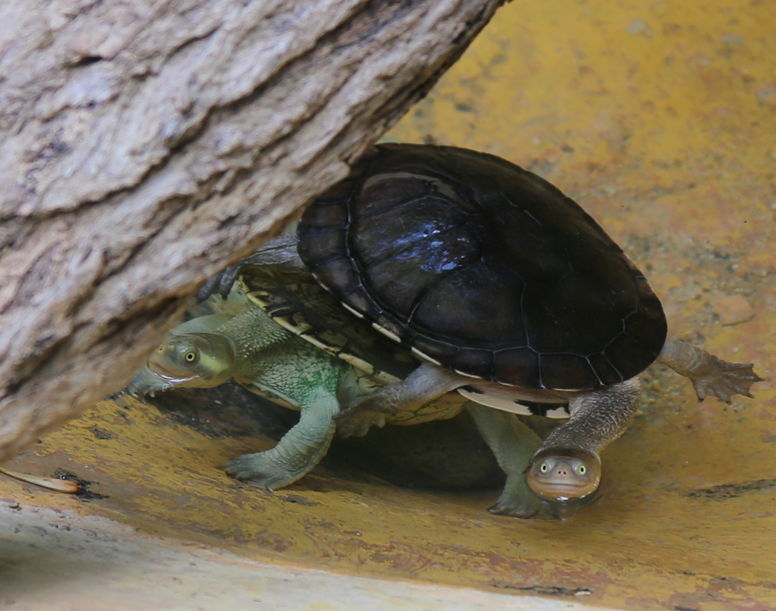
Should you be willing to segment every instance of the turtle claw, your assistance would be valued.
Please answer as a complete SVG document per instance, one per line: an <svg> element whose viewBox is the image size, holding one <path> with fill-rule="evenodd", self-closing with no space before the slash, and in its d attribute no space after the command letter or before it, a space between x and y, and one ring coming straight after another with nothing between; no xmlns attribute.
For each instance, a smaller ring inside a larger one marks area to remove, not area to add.
<svg viewBox="0 0 776 611"><path fill-rule="evenodd" d="M580 507L587 506L599 497L598 491L582 499L570 499L566 501L549 500L540 497L530 489L525 480L522 470L517 470L508 475L503 489L496 503L487 510L494 514L515 517L523 519L554 520L564 521L572 518Z"/></svg>
<svg viewBox="0 0 776 611"><path fill-rule="evenodd" d="M337 421L337 435L342 438L355 437L362 437L366 435L370 429L374 426L381 428L385 425L386 417L384 413L368 410L357 409L354 411L350 411L342 418L342 412L335 417Z"/></svg>
<svg viewBox="0 0 776 611"><path fill-rule="evenodd" d="M488 511L494 514L526 519L562 520L568 516L564 512L567 504L543 499L537 495L528 487L521 469L517 469L508 475L501 493L495 504L489 507Z"/></svg>
<svg viewBox="0 0 776 611"><path fill-rule="evenodd" d="M339 427L341 422L359 418L359 417L377 422L379 420L378 416L382 416L384 422L384 415L394 413L401 410L392 406L391 403L385 401L380 392L359 397L351 401L348 406L340 410L334 417L337 422Z"/></svg>
<svg viewBox="0 0 776 611"><path fill-rule="evenodd" d="M496 503L487 509L490 513L524 519L555 520L566 520L575 514L575 507L562 503L548 501L537 498L514 498L503 493Z"/></svg>
<svg viewBox="0 0 776 611"><path fill-rule="evenodd" d="M520 503L514 504L509 502L505 502L500 498L495 504L488 508L488 512L498 515L502 515L515 517L523 519L531 519L537 517L541 510L540 506L530 503Z"/></svg>
<svg viewBox="0 0 776 611"><path fill-rule="evenodd" d="M214 276L210 278L201 286L196 295L197 301L202 302L214 295L219 295L224 298L228 296L241 268L240 263L229 266Z"/></svg>
<svg viewBox="0 0 776 611"><path fill-rule="evenodd" d="M142 399L145 397L155 397L156 392L164 392L173 389L173 385L157 375L146 365L137 372L135 376L122 392L138 399Z"/></svg>
<svg viewBox="0 0 776 611"><path fill-rule="evenodd" d="M710 353L681 340L667 340L658 359L681 375L690 379L694 387L698 400L702 401L706 396L713 396L729 404L736 394L752 398L750 390L753 384L763 380L754 372L752 363L735 363L722 360Z"/></svg>
<svg viewBox="0 0 776 611"><path fill-rule="evenodd" d="M753 364L733 363L712 357L712 361L704 375L692 378L692 382L699 401L703 401L708 396L714 396L730 405L733 396L740 395L752 398L750 390L753 383L764 380L753 371Z"/></svg>
<svg viewBox="0 0 776 611"><path fill-rule="evenodd" d="M225 464L223 468L227 474L237 479L272 492L276 489L284 487L299 479L306 474L307 469L300 473L287 468L265 452L241 455Z"/></svg>

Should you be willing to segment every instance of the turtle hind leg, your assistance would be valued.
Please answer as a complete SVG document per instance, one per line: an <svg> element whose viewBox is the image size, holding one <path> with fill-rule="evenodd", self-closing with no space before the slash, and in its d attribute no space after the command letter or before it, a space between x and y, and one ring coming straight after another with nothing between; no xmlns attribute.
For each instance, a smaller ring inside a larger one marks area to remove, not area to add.
<svg viewBox="0 0 776 611"><path fill-rule="evenodd" d="M541 443L541 439L515 415L469 402L467 407L486 443L493 453L499 465L506 475L506 482L496 503L488 509L493 513L527 519L564 519L566 516L560 504L544 500L531 491L526 484L524 472L533 454Z"/></svg>
<svg viewBox="0 0 776 611"><path fill-rule="evenodd" d="M714 396L729 404L733 396L738 394L752 398L750 391L752 384L763 380L753 371L753 364L735 363L724 361L709 353L686 342L677 340L667 340L658 358L662 362L678 373L690 379L699 401L708 396Z"/></svg>
<svg viewBox="0 0 776 611"><path fill-rule="evenodd" d="M320 462L327 452L335 432L334 414L340 409L336 397L321 389L308 397L301 409L300 421L285 434L274 448L261 452L242 455L228 462L224 467L228 474L238 479L271 491L284 487L298 480L308 473Z"/></svg>
<svg viewBox="0 0 776 611"><path fill-rule="evenodd" d="M372 411L387 414L395 414L401 412L413 411L436 399L442 395L463 385L466 379L453 372L429 363L422 363L402 381L387 385L372 393L356 397L336 416L338 420L349 418L354 414L363 411Z"/></svg>
<svg viewBox="0 0 776 611"><path fill-rule="evenodd" d="M361 410L355 411L342 418L337 418L337 428L336 433L339 438L360 437L364 437L372 427L376 427L381 428L385 426L386 420L386 414L369 410Z"/></svg>

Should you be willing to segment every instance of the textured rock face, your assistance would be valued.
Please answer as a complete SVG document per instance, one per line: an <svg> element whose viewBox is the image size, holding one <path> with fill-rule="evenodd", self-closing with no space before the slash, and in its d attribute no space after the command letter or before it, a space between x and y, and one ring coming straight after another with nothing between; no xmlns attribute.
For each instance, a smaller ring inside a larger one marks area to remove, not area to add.
<svg viewBox="0 0 776 611"><path fill-rule="evenodd" d="M0 68L5 76L0 91L0 177L4 186L0 205L0 459L33 440L42 431L99 398L120 388L202 279L254 248L310 198L347 172L346 162L356 157L430 87L491 17L499 1L454 0L387 3L353 0L224 3L208 0L179 3L24 3L0 9Z"/></svg>

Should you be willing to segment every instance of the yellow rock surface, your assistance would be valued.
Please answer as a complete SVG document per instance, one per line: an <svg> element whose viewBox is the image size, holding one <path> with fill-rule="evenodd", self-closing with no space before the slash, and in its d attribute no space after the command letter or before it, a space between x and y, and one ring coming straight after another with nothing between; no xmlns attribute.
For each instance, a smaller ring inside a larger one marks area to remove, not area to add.
<svg viewBox="0 0 776 611"><path fill-rule="evenodd" d="M688 383L658 366L646 374L643 406L629 431L605 452L606 483L603 498L566 523L528 522L487 514L496 493L440 493L406 490L372 478L336 476L324 468L274 496L229 480L217 467L233 455L266 447L267 440L207 436L152 407L132 401L127 409L107 400L16 458L8 467L49 475L59 467L92 482L89 489L107 497L87 500L50 493L0 478L0 496L24 508L40 506L117 520L146 533L222 548L244 557L291 563L353 575L424 581L518 595L535 594L607 607L721 610L776 608L776 394L770 381L755 385L755 399L738 398L730 407L710 398L699 405ZM388 136L399 141L449 143L492 152L541 174L582 204L645 271L664 302L674 335L694 340L726 359L756 363L759 374L772 379L776 357L774 274L774 168L776 164L776 38L773 33L774 3L761 1L691 0L682 3L590 0L508 3L442 82ZM742 302L752 309L735 324L721 325Z"/></svg>

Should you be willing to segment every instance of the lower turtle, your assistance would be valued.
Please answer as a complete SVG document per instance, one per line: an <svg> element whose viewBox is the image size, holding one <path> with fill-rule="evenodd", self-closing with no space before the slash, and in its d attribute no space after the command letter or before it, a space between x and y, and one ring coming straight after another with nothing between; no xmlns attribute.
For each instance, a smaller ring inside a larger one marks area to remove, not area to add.
<svg viewBox="0 0 776 611"><path fill-rule="evenodd" d="M296 257L293 238L270 244L232 270L240 274L224 302L215 298L215 312L195 317L173 328L126 389L137 397L178 388L208 388L232 380L277 403L300 411L300 421L284 435L273 449L236 457L224 467L231 476L269 490L285 487L309 473L324 457L335 434L344 437L365 435L370 427L388 424L404 426L451 418L467 410L506 476L504 488L491 512L519 517L566 518L570 510L536 495L528 487L522 473L541 441L534 431L515 416L473 403L458 393L445 393L427 402L390 414L363 410L338 419L341 410L360 397L367 396L390 384L397 384L418 366L410 349L390 341L364 321L352 317L328 292L324 291Z"/></svg>

